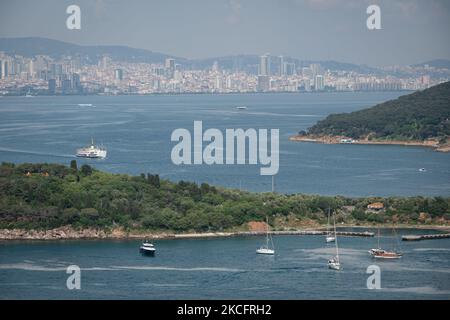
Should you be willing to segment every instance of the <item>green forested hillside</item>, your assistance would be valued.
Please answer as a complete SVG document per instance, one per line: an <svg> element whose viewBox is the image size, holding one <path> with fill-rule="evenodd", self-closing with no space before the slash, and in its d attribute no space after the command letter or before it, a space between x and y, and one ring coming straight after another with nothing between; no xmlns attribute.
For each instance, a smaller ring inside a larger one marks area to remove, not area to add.
<svg viewBox="0 0 450 320"><path fill-rule="evenodd" d="M254 193L214 187L204 183L200 185L183 181L176 183L160 179L158 175L144 174L137 176L113 174L97 171L86 164L79 168L73 160L70 167L54 164L23 164L17 165L6 163L0 164L0 228L48 229L68 225L78 228L94 227L99 228L113 228L118 226L130 229L185 231L215 231L228 230L242 226L251 221L264 221L267 215L272 225L276 219L281 220L287 217L309 222L326 223L328 207L337 211L338 222L359 223L371 222L378 223L386 222L413 223L441 223L450 220L450 198L360 198L356 199L310 195L288 195L269 193ZM367 205L375 201L383 201L387 210L380 212L366 212Z"/></svg>
<svg viewBox="0 0 450 320"><path fill-rule="evenodd" d="M366 138L373 139L414 140L423 140L431 138L436 138L444 142L450 135L450 81L425 90L413 93L375 106L370 108L350 113L338 114L332 114L325 119L319 122L308 130L308 134L319 135L347 136L356 139Z"/></svg>

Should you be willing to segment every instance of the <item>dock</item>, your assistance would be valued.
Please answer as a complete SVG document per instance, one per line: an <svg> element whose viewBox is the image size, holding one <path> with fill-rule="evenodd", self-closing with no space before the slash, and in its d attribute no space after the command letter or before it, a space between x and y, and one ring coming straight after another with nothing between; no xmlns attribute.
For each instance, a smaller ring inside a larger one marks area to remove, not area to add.
<svg viewBox="0 0 450 320"><path fill-rule="evenodd" d="M439 234L421 235L406 235L402 236L402 241L413 241L430 240L437 239L450 238L450 233L446 233L448 234Z"/></svg>
<svg viewBox="0 0 450 320"><path fill-rule="evenodd" d="M305 230L303 231L270 231L268 232L272 235L326 235L327 233L326 231L316 230ZM339 236L356 237L374 237L375 234L372 232L352 232L342 231L338 231L335 233ZM249 236L254 236L252 235L258 236L263 235L267 232L261 231L256 231L252 232L239 232L238 235Z"/></svg>

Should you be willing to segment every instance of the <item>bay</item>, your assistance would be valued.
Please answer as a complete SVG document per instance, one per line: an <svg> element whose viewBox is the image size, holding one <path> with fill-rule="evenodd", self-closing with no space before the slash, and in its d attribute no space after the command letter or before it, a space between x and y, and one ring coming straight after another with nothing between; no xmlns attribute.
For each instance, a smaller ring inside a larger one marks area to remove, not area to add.
<svg viewBox="0 0 450 320"><path fill-rule="evenodd" d="M255 250L265 241L264 237L246 237L195 239L159 240L154 242L157 249L156 257L146 257L139 254L139 241L102 240L64 241L16 241L0 242L0 299L450 299L450 247L448 239L398 243L398 248L405 255L397 261L378 261L370 257L368 250L376 245L376 238L339 237L342 271L328 270L327 261L334 253L334 243L326 244L323 236L274 236L276 256L256 255ZM78 265L81 269L81 290L68 290L66 286L66 268L70 265ZM381 271L381 290L368 290L366 283L369 276L366 272L369 265L378 265ZM386 229L381 232L381 246L390 247L394 241L391 231ZM398 234L414 234L437 233L430 230L399 229Z"/></svg>
<svg viewBox="0 0 450 320"><path fill-rule="evenodd" d="M215 128L222 130L229 128L280 128L280 170L275 180L277 192L356 196L450 196L450 154L439 153L427 148L399 146L349 145L326 145L288 141L289 136L309 127L331 113L349 112L371 106L397 97L405 93L381 93L270 94L195 95L116 96L72 96L50 97L1 97L0 102L0 161L20 163L25 162L54 162L68 164L74 157L75 150L90 143L91 136L108 148L108 157L103 160L76 160L80 163L88 163L101 170L116 173L127 173L136 175L149 172L174 181L185 180L253 191L271 191L271 180L270 176L259 176L259 165L173 165L170 156L171 150L175 143L170 141L171 132L179 127L193 130L193 121L202 119L204 129ZM247 110L237 110L237 106L247 106ZM426 168L426 172L419 172L419 168ZM79 106L79 104L91 104L94 106Z"/></svg>

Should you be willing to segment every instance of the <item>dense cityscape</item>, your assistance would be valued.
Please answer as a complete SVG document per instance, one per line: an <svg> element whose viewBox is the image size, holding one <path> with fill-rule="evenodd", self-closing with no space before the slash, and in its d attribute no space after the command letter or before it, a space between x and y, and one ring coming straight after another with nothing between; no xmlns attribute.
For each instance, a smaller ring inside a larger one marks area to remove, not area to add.
<svg viewBox="0 0 450 320"><path fill-rule="evenodd" d="M66 56L57 59L44 55L26 57L0 52L0 95L75 95L98 94L108 95L131 94L188 93L237 93L270 92L380 91L421 90L446 81L450 78L450 71L446 69L438 69L427 65L421 66L394 67L379 69L373 73L350 70L332 70L317 63L298 65L290 59L279 56L261 55L257 64L241 68L225 68L216 60L208 67L195 69L173 58L166 58L163 63L151 63L120 61L112 59L109 55L100 56L95 63L87 63L85 58Z"/></svg>

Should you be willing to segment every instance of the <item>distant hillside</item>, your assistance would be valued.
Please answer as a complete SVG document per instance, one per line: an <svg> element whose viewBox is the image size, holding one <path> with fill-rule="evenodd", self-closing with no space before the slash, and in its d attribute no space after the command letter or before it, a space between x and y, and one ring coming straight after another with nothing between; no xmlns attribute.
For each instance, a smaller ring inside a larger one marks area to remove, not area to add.
<svg viewBox="0 0 450 320"><path fill-rule="evenodd" d="M425 90L404 96L375 106L370 108L350 113L338 114L332 114L309 129L308 134L315 135L345 136L357 139L365 138L401 140L424 140L430 138L435 138L444 139L450 136L450 81Z"/></svg>
<svg viewBox="0 0 450 320"><path fill-rule="evenodd" d="M229 69L251 70L256 68L256 72L260 61L260 55L240 54L242 55L236 55L219 57L215 57L203 59L191 60L188 62L192 68L199 69L210 68L216 60L222 69ZM379 73L380 69L375 68L363 65L359 65L350 63L346 63L335 61L323 61L301 60L293 57L285 56L283 58L285 62L295 63L296 66L300 68L309 66L310 64L317 63L321 65L323 69L330 70L351 71L361 73ZM273 70L278 70L279 64L279 59L275 56L271 56L271 66Z"/></svg>
<svg viewBox="0 0 450 320"><path fill-rule="evenodd" d="M252 73L258 73L259 55L249 54L234 55L201 59L186 59L182 57L176 57L169 54L160 53L142 49L138 49L125 46L88 46L78 45L57 40L35 37L28 37L26 38L0 38L0 50L9 54L15 54L27 57L32 57L38 55L47 55L57 59L63 56L77 56L82 57L85 62L96 63L101 56L106 55L110 56L113 60L132 62L161 63L168 57L175 58L177 62L187 68L196 69L203 69L210 68L216 60L222 69L237 70L235 69L246 71ZM335 61L302 61L298 59L290 57L284 57L284 62L293 62L298 67L308 66L312 63L320 63L324 69L350 71L362 73L377 73L380 69L348 63L344 63ZM273 70L278 70L279 60L272 56L271 63Z"/></svg>
<svg viewBox="0 0 450 320"><path fill-rule="evenodd" d="M27 57L39 55L47 55L54 58L58 58L64 55L71 56L81 56L93 62L97 61L100 56L107 55L116 60L134 62L161 63L168 57L172 56L147 50L133 48L125 46L82 46L61 41L44 38L28 37L30 38L0 38L0 51L4 51L8 54L15 54ZM175 58L180 61L185 60L182 58Z"/></svg>
<svg viewBox="0 0 450 320"><path fill-rule="evenodd" d="M437 60L433 60L425 62L420 64L414 65L414 67L422 67L426 65L428 65L428 66L440 69L449 69L450 71L450 60L444 59L435 59Z"/></svg>

